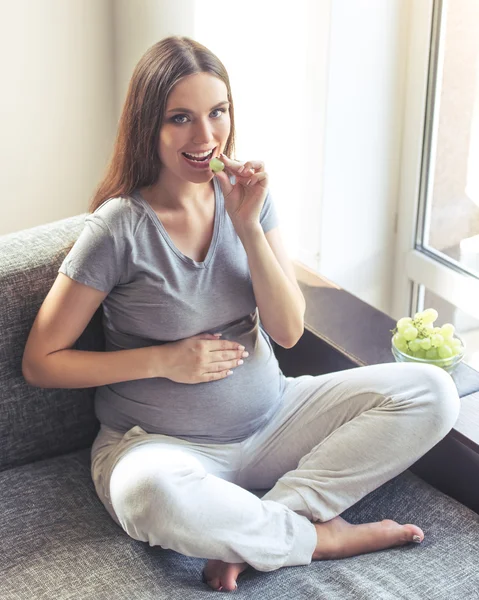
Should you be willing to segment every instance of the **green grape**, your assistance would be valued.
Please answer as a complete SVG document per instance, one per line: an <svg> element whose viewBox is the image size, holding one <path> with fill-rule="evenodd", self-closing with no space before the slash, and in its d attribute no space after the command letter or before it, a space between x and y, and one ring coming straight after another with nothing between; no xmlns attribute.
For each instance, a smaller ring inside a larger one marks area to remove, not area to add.
<svg viewBox="0 0 479 600"><path fill-rule="evenodd" d="M423 314L425 313L421 312L416 312L414 316L414 320L422 320L423 318Z"/></svg>
<svg viewBox="0 0 479 600"><path fill-rule="evenodd" d="M438 348L438 354L440 358L449 358L453 356L453 350L446 344L444 344L444 345Z"/></svg>
<svg viewBox="0 0 479 600"><path fill-rule="evenodd" d="M440 334L445 338L452 338L454 334L455 330L455 326L449 323L445 323L440 329Z"/></svg>
<svg viewBox="0 0 479 600"><path fill-rule="evenodd" d="M414 353L414 357L416 358L425 359L426 357L426 350L425 350L421 348L416 352Z"/></svg>
<svg viewBox="0 0 479 600"><path fill-rule="evenodd" d="M413 354L414 355L420 348L420 340L416 339L412 340L409 342L408 343L409 348Z"/></svg>
<svg viewBox="0 0 479 600"><path fill-rule="evenodd" d="M399 320L396 324L396 325L398 332L402 334L406 328L407 329L411 324L412 326L412 321L411 317L403 317L403 318Z"/></svg>
<svg viewBox="0 0 479 600"><path fill-rule="evenodd" d="M438 357L438 352L436 348L431 348L426 351L426 358L429 360L436 360Z"/></svg>
<svg viewBox="0 0 479 600"><path fill-rule="evenodd" d="M444 340L443 336L437 333L431 336L431 345L436 348L441 348L444 344Z"/></svg>
<svg viewBox="0 0 479 600"><path fill-rule="evenodd" d="M408 341L410 341L416 339L418 335L418 331L415 327L411 326L410 326L404 330L402 334L404 338Z"/></svg>
<svg viewBox="0 0 479 600"><path fill-rule="evenodd" d="M418 330L418 336L421 338L427 337L429 334L429 332L432 327L432 325L428 323L426 323L420 318L416 318L418 319L414 319L413 324Z"/></svg>
<svg viewBox="0 0 479 600"><path fill-rule="evenodd" d="M214 172L218 172L223 171L225 166L224 163L217 158L215 157L210 160L209 165L212 171Z"/></svg>
<svg viewBox="0 0 479 600"><path fill-rule="evenodd" d="M423 350L428 351L431 347L432 346L430 338L425 338L420 341L420 346Z"/></svg>
<svg viewBox="0 0 479 600"><path fill-rule="evenodd" d="M423 321L426 323L431 323L435 321L438 317L438 313L435 309L431 308L429 308L424 311L423 312Z"/></svg>
<svg viewBox="0 0 479 600"><path fill-rule="evenodd" d="M393 342L397 349L398 348L401 352L406 352L408 349L407 341L405 340L401 334L397 333L393 336Z"/></svg>

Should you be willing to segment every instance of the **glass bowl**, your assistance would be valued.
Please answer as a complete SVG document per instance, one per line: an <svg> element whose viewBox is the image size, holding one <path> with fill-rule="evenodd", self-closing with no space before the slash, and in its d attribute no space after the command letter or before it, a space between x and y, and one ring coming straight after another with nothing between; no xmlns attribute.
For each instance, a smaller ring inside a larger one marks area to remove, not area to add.
<svg viewBox="0 0 479 600"><path fill-rule="evenodd" d="M454 337L460 340L463 347L463 351L453 357L441 359L426 359L416 358L407 354L406 354L397 348L391 339L391 345L392 353L397 363L398 362L411 362L436 365L449 373L451 373L459 363L463 360L465 352L463 340L459 336L455 335Z"/></svg>

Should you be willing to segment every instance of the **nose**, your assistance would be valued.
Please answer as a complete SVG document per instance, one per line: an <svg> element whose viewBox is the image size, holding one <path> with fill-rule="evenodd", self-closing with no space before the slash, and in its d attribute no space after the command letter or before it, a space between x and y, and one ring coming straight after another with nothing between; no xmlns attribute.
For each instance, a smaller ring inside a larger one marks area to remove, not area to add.
<svg viewBox="0 0 479 600"><path fill-rule="evenodd" d="M193 141L198 144L203 144L207 143L211 141L213 137L212 132L212 125L209 119L198 119L195 126L194 130L194 134Z"/></svg>

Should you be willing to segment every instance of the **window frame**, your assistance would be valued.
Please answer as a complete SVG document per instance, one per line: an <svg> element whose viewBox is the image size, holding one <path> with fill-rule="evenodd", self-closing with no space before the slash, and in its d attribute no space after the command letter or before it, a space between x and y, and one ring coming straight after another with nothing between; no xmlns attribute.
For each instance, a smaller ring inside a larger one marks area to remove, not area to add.
<svg viewBox="0 0 479 600"><path fill-rule="evenodd" d="M443 51L442 37L445 33L445 18L449 0L425 0L412 3L410 17L410 34L406 80L404 123L400 179L392 304L392 316L396 318L413 314L418 310L425 287L473 317L479 319L479 297L479 280L469 274L452 260L447 260L429 249L418 249L430 216L425 209L428 195L433 185L433 175L429 167L434 164L436 131L440 97L436 83L442 77ZM440 49L438 55L431 50L438 44Z"/></svg>

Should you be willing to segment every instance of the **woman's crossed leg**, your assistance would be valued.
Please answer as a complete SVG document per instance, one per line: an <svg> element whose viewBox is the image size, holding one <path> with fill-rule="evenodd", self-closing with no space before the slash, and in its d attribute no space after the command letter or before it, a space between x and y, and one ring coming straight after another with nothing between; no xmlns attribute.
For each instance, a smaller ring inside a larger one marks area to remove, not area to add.
<svg viewBox="0 0 479 600"><path fill-rule="evenodd" d="M424 540L424 532L414 524L401 525L391 520L358 525L350 525L339 515L366 495L405 470L434 446L450 431L458 416L459 402L456 388L450 376L435 366L392 363L361 368L315 377L288 378L282 407L269 424L246 441L243 448L242 467L238 475L238 484L249 489L273 488L262 498L282 503L313 522L317 536L317 543L312 556L313 560L341 558ZM206 578L213 588L233 589L239 573L246 568L245 564L229 564L219 561L210 561L205 570Z"/></svg>
<svg viewBox="0 0 479 600"><path fill-rule="evenodd" d="M373 490L406 469L445 436L457 418L459 404L455 387L449 376L435 367L391 363L320 376L288 379L282 407L268 425L240 444L208 446L173 440L171 444L151 443L131 450L119 461L111 477L110 490L113 507L125 531L132 537L188 555L210 559L205 569L205 579L213 589L235 590L237 576L248 564L261 571L269 571L285 566L308 564L313 560L345 557L412 542L414 536L424 537L422 530L413 524L400 525L391 520L352 526L338 515ZM245 489L273 487L261 500Z"/></svg>

